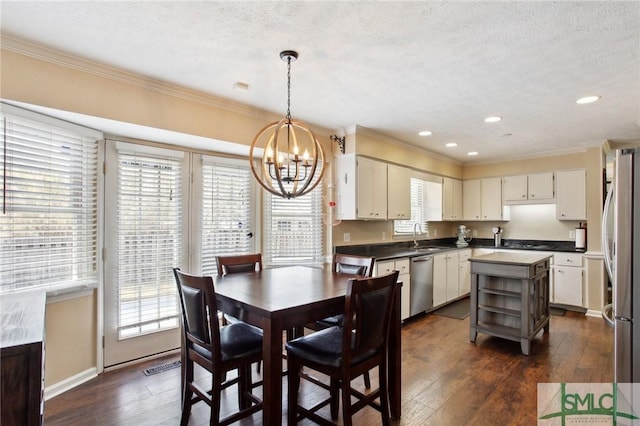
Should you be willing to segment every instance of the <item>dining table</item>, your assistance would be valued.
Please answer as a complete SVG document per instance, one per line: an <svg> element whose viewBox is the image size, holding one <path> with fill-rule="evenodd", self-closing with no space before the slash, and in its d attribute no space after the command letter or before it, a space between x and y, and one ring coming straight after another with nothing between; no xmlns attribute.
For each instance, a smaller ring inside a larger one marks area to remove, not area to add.
<svg viewBox="0 0 640 426"><path fill-rule="evenodd" d="M283 348L283 331L301 327L314 321L344 312L345 295L348 281L359 276L339 273L327 269L303 266L286 266L265 269L255 272L230 274L216 277L215 288L218 309L263 330L263 425L282 425L283 390L282 386L283 364L282 360ZM400 297L396 297L392 315L392 325L389 333L388 362L388 392L391 418L400 418L401 385L401 340Z"/></svg>

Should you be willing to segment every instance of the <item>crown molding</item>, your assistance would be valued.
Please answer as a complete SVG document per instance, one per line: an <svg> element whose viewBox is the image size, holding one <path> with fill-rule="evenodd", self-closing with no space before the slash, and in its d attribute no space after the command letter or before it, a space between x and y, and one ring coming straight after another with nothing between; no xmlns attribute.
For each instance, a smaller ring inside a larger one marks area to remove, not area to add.
<svg viewBox="0 0 640 426"><path fill-rule="evenodd" d="M35 59L97 76L162 94L213 107L218 108L267 120L273 120L278 115L269 111L251 107L244 104L186 88L175 84L143 76L116 68L105 64L77 57L64 52L26 41L3 33L0 37L2 49Z"/></svg>

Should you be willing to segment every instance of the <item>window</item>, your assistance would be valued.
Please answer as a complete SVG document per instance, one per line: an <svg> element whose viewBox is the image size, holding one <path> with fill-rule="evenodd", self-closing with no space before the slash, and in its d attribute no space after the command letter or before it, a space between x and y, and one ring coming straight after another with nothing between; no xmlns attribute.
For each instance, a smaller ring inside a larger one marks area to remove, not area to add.
<svg viewBox="0 0 640 426"><path fill-rule="evenodd" d="M441 220L442 216L442 178L419 173L418 176L411 178L411 219L407 220L394 220L394 234L413 234L415 223L419 224L420 229L415 228L417 232L428 233L428 224L430 220Z"/></svg>
<svg viewBox="0 0 640 426"><path fill-rule="evenodd" d="M221 255L247 254L253 252L252 211L252 198L251 172L247 161L204 158L202 168L202 216L201 235L202 253L201 268L204 275L217 275L215 256Z"/></svg>
<svg viewBox="0 0 640 426"><path fill-rule="evenodd" d="M263 257L265 264L270 265L298 264L315 265L319 266L323 264L322 253L323 244L322 237L322 186L320 185L310 193L300 197L288 199L275 196L265 191L264 226L264 250Z"/></svg>
<svg viewBox="0 0 640 426"><path fill-rule="evenodd" d="M128 152L129 144L118 143L117 226L117 283L118 329L120 339L178 326L178 300L172 268L181 264L182 248L182 159L166 156L156 156L142 152Z"/></svg>
<svg viewBox="0 0 640 426"><path fill-rule="evenodd" d="M0 181L2 189L0 193L0 292L40 287L59 289L90 286L96 288L98 281L97 237L98 227L98 148L102 133L2 104L1 123Z"/></svg>

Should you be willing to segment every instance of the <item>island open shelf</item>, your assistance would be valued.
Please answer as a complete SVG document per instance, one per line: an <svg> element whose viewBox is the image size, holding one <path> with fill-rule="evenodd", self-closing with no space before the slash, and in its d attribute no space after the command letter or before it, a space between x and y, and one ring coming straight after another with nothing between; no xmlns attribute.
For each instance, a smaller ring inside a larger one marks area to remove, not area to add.
<svg viewBox="0 0 640 426"><path fill-rule="evenodd" d="M531 253L505 253L499 252L471 258L471 294L470 341L475 342L478 332L520 342L523 355L529 355L531 341L540 330L549 331L549 266L551 256Z"/></svg>

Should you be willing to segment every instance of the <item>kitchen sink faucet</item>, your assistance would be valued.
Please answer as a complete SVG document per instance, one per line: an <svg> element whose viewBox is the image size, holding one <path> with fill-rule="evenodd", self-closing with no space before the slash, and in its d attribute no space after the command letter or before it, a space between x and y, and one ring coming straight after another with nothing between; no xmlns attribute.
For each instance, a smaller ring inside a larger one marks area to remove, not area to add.
<svg viewBox="0 0 640 426"><path fill-rule="evenodd" d="M419 245L416 238L417 235L422 235L422 231L421 226L419 222L415 222L413 228L413 235L414 239L413 240L413 244L414 248L418 248ZM419 231L419 234L417 234L416 229L420 230Z"/></svg>

